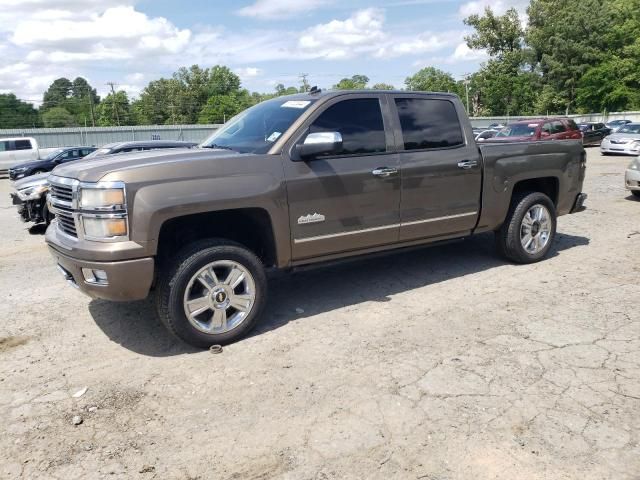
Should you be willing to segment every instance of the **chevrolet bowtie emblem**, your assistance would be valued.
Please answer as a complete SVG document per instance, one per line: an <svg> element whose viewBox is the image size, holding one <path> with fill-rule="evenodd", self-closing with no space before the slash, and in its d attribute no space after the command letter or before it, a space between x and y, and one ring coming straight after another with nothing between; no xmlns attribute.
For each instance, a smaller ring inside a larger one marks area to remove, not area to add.
<svg viewBox="0 0 640 480"><path fill-rule="evenodd" d="M325 216L317 213L313 213L315 214L308 214L304 216L300 216L297 220L298 224L305 224L323 222L325 221Z"/></svg>

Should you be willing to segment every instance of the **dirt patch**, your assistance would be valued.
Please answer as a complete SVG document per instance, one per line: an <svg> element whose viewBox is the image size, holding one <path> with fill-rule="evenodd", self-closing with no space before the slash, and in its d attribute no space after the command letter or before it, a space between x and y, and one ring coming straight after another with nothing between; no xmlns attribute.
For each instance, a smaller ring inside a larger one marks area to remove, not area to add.
<svg viewBox="0 0 640 480"><path fill-rule="evenodd" d="M0 337L0 353L4 352L23 345L27 343L31 338L27 336L10 336L8 337Z"/></svg>

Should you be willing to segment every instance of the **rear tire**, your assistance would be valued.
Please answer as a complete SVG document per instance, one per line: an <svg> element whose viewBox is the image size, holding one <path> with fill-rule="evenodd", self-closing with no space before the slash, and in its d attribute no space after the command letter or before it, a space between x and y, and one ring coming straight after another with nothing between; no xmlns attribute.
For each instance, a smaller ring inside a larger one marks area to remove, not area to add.
<svg viewBox="0 0 640 480"><path fill-rule="evenodd" d="M156 307L160 319L170 332L185 342L198 348L206 348L217 344L222 345L234 342L246 335L255 325L265 305L267 294L267 281L262 262L255 254L240 244L220 239L210 239L196 242L182 250L171 264L160 271L156 297Z"/></svg>
<svg viewBox="0 0 640 480"><path fill-rule="evenodd" d="M636 198L640 198L640 191L638 190L632 190L631 192Z"/></svg>
<svg viewBox="0 0 640 480"><path fill-rule="evenodd" d="M557 216L554 204L547 195L539 192L524 192L515 196L512 200L508 215L503 225L496 233L496 243L498 251L502 256L515 263L526 264L538 262L545 258L549 251L555 238L557 222Z"/></svg>

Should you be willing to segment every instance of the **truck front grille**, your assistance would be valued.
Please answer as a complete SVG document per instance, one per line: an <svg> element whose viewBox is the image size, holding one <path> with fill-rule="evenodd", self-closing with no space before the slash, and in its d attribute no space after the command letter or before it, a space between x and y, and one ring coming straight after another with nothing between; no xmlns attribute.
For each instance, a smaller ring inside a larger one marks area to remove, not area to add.
<svg viewBox="0 0 640 480"><path fill-rule="evenodd" d="M68 179L63 179L59 177L50 178L50 191L49 196L52 212L56 215L58 228L62 232L67 235L76 238L78 237L73 207L74 203L74 184L76 181Z"/></svg>
<svg viewBox="0 0 640 480"><path fill-rule="evenodd" d="M51 194L52 198L56 198L65 202L71 202L73 198L73 194L72 187L69 185L52 184L51 185Z"/></svg>

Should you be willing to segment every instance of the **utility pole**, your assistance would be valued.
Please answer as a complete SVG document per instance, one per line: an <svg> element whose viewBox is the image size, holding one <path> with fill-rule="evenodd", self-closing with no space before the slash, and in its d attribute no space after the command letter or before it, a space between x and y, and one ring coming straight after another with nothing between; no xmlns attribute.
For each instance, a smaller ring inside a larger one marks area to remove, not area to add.
<svg viewBox="0 0 640 480"><path fill-rule="evenodd" d="M113 103L112 103L118 127L120 124L118 109L116 98L115 85L117 85L113 82L107 82L106 84L110 86L111 88L113 99L112 98Z"/></svg>
<svg viewBox="0 0 640 480"><path fill-rule="evenodd" d="M471 117L471 114L469 102L469 92L470 74L466 73L468 74L464 74L464 78L463 82L465 86L466 96L466 103L467 115Z"/></svg>
<svg viewBox="0 0 640 480"><path fill-rule="evenodd" d="M87 92L89 100L90 105L90 109L92 122L92 126L95 127L95 114L94 110L93 97L91 89L88 85L87 88ZM86 124L85 127L86 129Z"/></svg>
<svg viewBox="0 0 640 480"><path fill-rule="evenodd" d="M308 92L310 90L310 86L307 80L307 77L310 75L307 73L302 73L298 76L301 80L302 84L302 88L304 92Z"/></svg>

